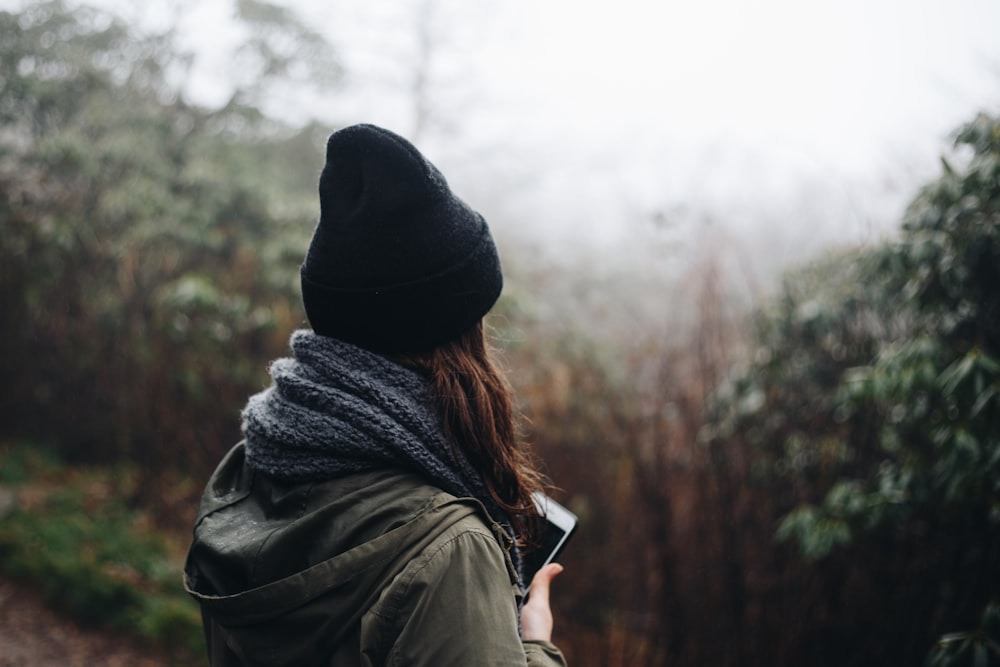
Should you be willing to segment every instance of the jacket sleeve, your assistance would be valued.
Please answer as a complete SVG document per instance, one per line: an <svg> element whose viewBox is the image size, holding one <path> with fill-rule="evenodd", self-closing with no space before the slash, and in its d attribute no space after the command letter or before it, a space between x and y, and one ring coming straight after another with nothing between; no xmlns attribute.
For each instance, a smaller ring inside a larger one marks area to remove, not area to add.
<svg viewBox="0 0 1000 667"><path fill-rule="evenodd" d="M495 538L484 530L467 530L451 537L424 553L394 582L375 612L390 630L387 638L391 643L385 665L430 666L440 667L476 665L504 667L532 667L566 666L560 650L549 642L522 642L519 636L515 594L503 553Z"/></svg>
<svg viewBox="0 0 1000 667"><path fill-rule="evenodd" d="M550 642L538 641L526 641L524 644L528 667L545 667L555 665L566 667L565 659L559 648Z"/></svg>

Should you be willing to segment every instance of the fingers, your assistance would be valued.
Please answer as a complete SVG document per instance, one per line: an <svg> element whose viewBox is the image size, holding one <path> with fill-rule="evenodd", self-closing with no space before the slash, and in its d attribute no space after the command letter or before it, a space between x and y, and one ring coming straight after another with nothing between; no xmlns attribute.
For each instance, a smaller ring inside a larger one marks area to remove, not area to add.
<svg viewBox="0 0 1000 667"><path fill-rule="evenodd" d="M550 563L539 570L534 577L530 586L530 596L531 600L538 599L548 604L551 581L564 570L563 565L556 563Z"/></svg>
<svg viewBox="0 0 1000 667"><path fill-rule="evenodd" d="M563 571L563 567L556 563L551 563L542 568L534 577L530 586L528 599L521 612L522 630L522 635L525 640L532 640L551 641L553 626L553 618L549 602L549 596L551 581Z"/></svg>

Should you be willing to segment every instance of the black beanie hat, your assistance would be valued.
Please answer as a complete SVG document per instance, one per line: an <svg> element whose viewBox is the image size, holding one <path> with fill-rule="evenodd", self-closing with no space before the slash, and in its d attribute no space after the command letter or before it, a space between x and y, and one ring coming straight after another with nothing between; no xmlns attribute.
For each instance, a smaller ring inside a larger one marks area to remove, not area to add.
<svg viewBox="0 0 1000 667"><path fill-rule="evenodd" d="M422 351L458 337L491 310L502 289L501 265L486 221L452 193L443 175L406 139L374 125L354 125L333 133L328 139L325 165L319 180L320 217L301 271L302 296L307 316L314 332L384 353Z"/></svg>

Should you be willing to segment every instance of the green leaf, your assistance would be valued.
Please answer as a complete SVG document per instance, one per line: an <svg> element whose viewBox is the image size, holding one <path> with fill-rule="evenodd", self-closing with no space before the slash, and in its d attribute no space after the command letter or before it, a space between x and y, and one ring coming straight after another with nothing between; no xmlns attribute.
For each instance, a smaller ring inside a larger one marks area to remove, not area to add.
<svg viewBox="0 0 1000 667"><path fill-rule="evenodd" d="M959 359L943 371L939 377L938 381L947 394L954 394L959 386L965 382L971 375L975 369L976 365L975 358L973 354L968 354Z"/></svg>
<svg viewBox="0 0 1000 667"><path fill-rule="evenodd" d="M988 667L989 663L989 658L986 647L981 643L976 642L974 649L974 656L973 663L974 667Z"/></svg>
<svg viewBox="0 0 1000 667"><path fill-rule="evenodd" d="M989 405L997 395L997 389L993 386L987 386L977 398L970 411L970 417L975 418L979 417L981 414Z"/></svg>

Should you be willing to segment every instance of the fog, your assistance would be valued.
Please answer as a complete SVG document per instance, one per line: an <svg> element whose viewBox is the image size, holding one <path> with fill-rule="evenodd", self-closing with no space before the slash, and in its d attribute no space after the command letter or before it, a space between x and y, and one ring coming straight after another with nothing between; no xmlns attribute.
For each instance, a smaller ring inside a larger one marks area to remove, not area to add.
<svg viewBox="0 0 1000 667"><path fill-rule="evenodd" d="M949 147L949 134L979 110L1000 104L1000 4L990 0L851 0L835 3L803 3L792 0L679 2L644 2L431 0L371 3L288 0L280 3L329 40L344 70L339 85L321 88L288 82L260 101L270 113L298 124L314 118L333 127L355 122L379 123L412 138L445 172L456 189L489 216L501 235L507 230L557 255L566 250L604 255L609 248L647 247L652 233L660 245L682 255L707 234L720 246L733 245L767 266L800 261L825 245L869 243L891 233L907 200L938 168L937 156ZM233 21L234 2L100 0L133 22L156 29L169 24L193 57L183 80L190 97L206 105L223 104L241 75L237 51L250 35Z"/></svg>

